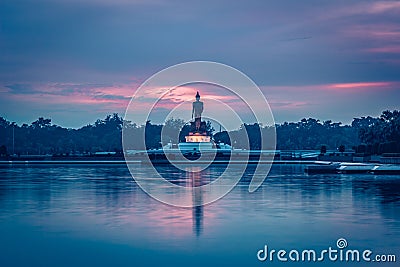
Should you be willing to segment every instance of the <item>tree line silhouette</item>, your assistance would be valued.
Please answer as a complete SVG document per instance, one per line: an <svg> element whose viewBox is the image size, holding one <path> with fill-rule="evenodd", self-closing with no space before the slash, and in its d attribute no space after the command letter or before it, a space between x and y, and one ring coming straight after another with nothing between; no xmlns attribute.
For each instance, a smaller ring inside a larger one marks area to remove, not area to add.
<svg viewBox="0 0 400 267"><path fill-rule="evenodd" d="M17 125L0 116L0 157L12 154L23 155L41 155L46 154L57 155L88 154L103 151L122 153L122 128L127 136L134 137L125 140L126 147L130 149L154 149L159 148L169 142L176 143L184 140L184 136L188 134L190 126L181 119L171 118L163 124L154 124L149 121L144 125L138 125L133 122L125 121L116 113L78 129L66 128L51 123L51 119L39 118L30 124ZM272 126L263 126L257 123L241 125L239 129L230 132L222 131L216 133L210 121L207 122L207 132L212 135L215 141L229 144L236 148L260 149L262 141L265 149L270 149L274 148L268 139L275 126L277 138L277 150L319 150L323 153L327 150L338 150L343 151L347 148L352 148L358 153L369 154L400 153L400 110L384 111L380 117L369 117L354 118L351 125L343 125L339 122L321 121L312 118L304 119L298 122L286 122ZM165 138L161 139L161 131Z"/></svg>

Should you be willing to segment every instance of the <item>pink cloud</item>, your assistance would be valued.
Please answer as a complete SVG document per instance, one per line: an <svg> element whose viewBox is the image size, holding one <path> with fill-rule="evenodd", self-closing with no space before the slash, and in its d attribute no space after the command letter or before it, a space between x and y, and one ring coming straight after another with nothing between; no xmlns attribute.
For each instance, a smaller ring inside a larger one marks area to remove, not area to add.
<svg viewBox="0 0 400 267"><path fill-rule="evenodd" d="M389 87L398 83L388 82L357 82L353 83L342 83L323 85L322 88L333 88L344 89L363 88L368 88Z"/></svg>
<svg viewBox="0 0 400 267"><path fill-rule="evenodd" d="M129 84L108 84L62 83L35 83L33 84L16 84L3 87L7 91L5 97L15 103L26 104L45 107L51 110L59 108L78 110L82 110L87 109L95 111L124 113L131 99L139 85L135 83ZM131 110L140 112L149 108L149 104L151 105L155 104L154 109L172 110L181 103L194 101L196 93L199 90L203 101L215 99L229 103L234 102L239 100L236 96L231 94L224 89L213 85L196 84L177 87L165 93L167 88L158 87L147 90L145 95L142 96L141 101L137 101ZM186 110L191 110L191 105L186 105L182 107ZM240 109L241 105L237 103L236 108ZM158 99L161 95L162 99Z"/></svg>
<svg viewBox="0 0 400 267"><path fill-rule="evenodd" d="M398 1L377 1L379 2L372 3L367 6L367 11L370 13L376 14L377 13L382 13L390 11L400 11L400 2Z"/></svg>
<svg viewBox="0 0 400 267"><path fill-rule="evenodd" d="M380 23L376 24L372 23L366 23L368 24L356 25L350 26L340 32L343 34L343 38L352 39L355 41L362 42L362 46L357 49L359 51L365 53L385 53L396 54L400 53L400 25Z"/></svg>
<svg viewBox="0 0 400 267"><path fill-rule="evenodd" d="M206 84L200 84L187 85L181 86L174 88L167 93L164 93L169 89L163 87L151 88L146 91L146 97L150 98L159 99L161 95L163 100L167 100L179 103L179 102L192 101L195 99L196 92L199 91L202 99L218 99L222 101L230 101L238 98L225 89L214 85Z"/></svg>
<svg viewBox="0 0 400 267"><path fill-rule="evenodd" d="M170 111L178 107L179 111L180 112L189 116L191 111L191 104L189 103L195 100L196 93L198 90L201 96L201 100L207 103L208 110L212 110L219 109L220 105L213 103L215 99L229 105L234 103L234 108L237 109L245 108L244 105L238 97L224 88L209 84L197 83L177 87L165 93L167 88L160 87L147 89L144 93L139 91L139 95L135 95L136 100L140 99L140 101L135 101L135 103L129 107L129 112L132 113L141 112L150 108L149 105L154 105L153 110L160 112L162 111Z"/></svg>
<svg viewBox="0 0 400 267"><path fill-rule="evenodd" d="M396 45L394 46L387 46L377 47L366 49L366 51L376 53L385 53L400 54L400 45Z"/></svg>
<svg viewBox="0 0 400 267"><path fill-rule="evenodd" d="M400 86L400 82L384 81L386 82L362 82L342 83L320 84L309 85L279 86L265 86L261 87L262 91L267 95L272 92L279 93L286 96L290 97L292 93L298 92L311 93L326 91L335 91L340 92L345 90L342 89L349 89L345 91L353 90L358 89L356 90L361 90L361 89L378 91L384 89L388 89L396 88ZM301 105L301 103L298 104Z"/></svg>
<svg viewBox="0 0 400 267"><path fill-rule="evenodd" d="M323 15L330 18L335 17L339 17L357 15L369 15L373 14L394 13L400 13L400 2L396 1L384 1L366 2L367 1L352 5L347 5L339 9L334 10L329 14Z"/></svg>
<svg viewBox="0 0 400 267"><path fill-rule="evenodd" d="M400 82L392 81L360 81L360 82L280 86L262 86L261 89L267 99L278 122L294 116L304 117L308 116L332 118L332 114L343 112L342 105L347 109L349 114L354 114L358 109L361 115L365 115L364 109L368 110L373 107L377 114L383 110L393 107L396 96L400 90ZM137 85L132 84L107 85L58 83L59 84L42 84L11 86L3 86L2 100L14 103L16 105L28 107L44 115L50 115L58 112L75 116L81 112L87 112L93 114L104 114L117 112L123 115ZM163 122L161 114L166 114L179 106L175 117L185 118L190 117L191 104L197 91L199 91L206 106L207 114L212 115L213 113L225 114L226 110L222 105L212 100L218 100L225 104L241 115L246 116L252 112L239 98L222 88L193 84L194 85L183 86L170 91L153 107L155 116L153 120L159 123ZM141 112L148 109L150 105L154 104L163 88L155 88L133 106L134 111ZM266 106L251 106L258 109ZM232 128L239 127L233 124ZM350 118L355 115L348 115Z"/></svg>
<svg viewBox="0 0 400 267"><path fill-rule="evenodd" d="M285 110L292 109L297 109L308 105L309 103L305 101L284 101L277 99L273 99L268 103L270 104L272 109L287 109Z"/></svg>
<svg viewBox="0 0 400 267"><path fill-rule="evenodd" d="M374 24L368 23L370 24L354 25L346 28L342 31L349 37L353 37L370 39L383 41L381 40L383 39L387 41L393 40L391 41L398 41L398 37L400 37L400 26L395 24L383 24L385 23Z"/></svg>
<svg viewBox="0 0 400 267"><path fill-rule="evenodd" d="M91 105L103 105L108 107L111 109L126 107L133 92L136 87L134 84L118 85L105 85L70 83L54 83L40 84L36 83L34 84L22 84L6 86L8 90L6 97L20 102L39 103L44 103L52 105L58 104Z"/></svg>

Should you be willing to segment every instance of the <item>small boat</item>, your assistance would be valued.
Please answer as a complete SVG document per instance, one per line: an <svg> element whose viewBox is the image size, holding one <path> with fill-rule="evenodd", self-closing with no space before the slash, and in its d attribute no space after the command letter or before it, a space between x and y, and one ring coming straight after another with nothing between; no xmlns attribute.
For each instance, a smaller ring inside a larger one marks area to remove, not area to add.
<svg viewBox="0 0 400 267"><path fill-rule="evenodd" d="M400 174L400 165L382 165L378 166L375 166L370 172L374 174Z"/></svg>

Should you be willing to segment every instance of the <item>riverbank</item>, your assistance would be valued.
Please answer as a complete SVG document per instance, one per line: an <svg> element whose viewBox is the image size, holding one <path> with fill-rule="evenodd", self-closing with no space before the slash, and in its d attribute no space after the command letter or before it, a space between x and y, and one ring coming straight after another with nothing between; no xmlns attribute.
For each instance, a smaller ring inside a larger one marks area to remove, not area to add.
<svg viewBox="0 0 400 267"><path fill-rule="evenodd" d="M259 164L288 165L292 164L299 165L306 165L304 168L305 173L312 175L315 174L352 174L356 173L385 174L400 174L400 165L394 164L379 164L363 163L341 162L316 161L304 160L285 160L263 161L251 160L247 161L235 160L216 160L211 163L206 160L198 160L194 161L174 161L174 163L182 165L193 166L215 165L242 164L254 165ZM166 160L149 161L133 160L46 160L4 161L4 160L0 162L0 167L10 168L15 167L53 166L122 166L128 164L146 165L167 166L172 164Z"/></svg>

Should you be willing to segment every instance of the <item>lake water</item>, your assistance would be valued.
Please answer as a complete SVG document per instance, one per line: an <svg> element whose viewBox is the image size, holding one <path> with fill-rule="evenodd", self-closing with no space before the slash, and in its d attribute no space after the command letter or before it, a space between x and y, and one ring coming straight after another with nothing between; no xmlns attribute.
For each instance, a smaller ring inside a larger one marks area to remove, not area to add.
<svg viewBox="0 0 400 267"><path fill-rule="evenodd" d="M300 250L312 249L318 251L331 247L337 249L336 241L340 238L345 238L348 244L347 249L372 250L374 254L396 254L398 263L368 263L368 266L397 266L400 259L400 177L395 175L383 175L375 176L370 174L348 175L306 175L303 171L304 165L274 165L266 181L255 193L248 193L248 179L243 179L236 188L223 198L212 204L193 208L177 208L163 204L151 198L138 187L132 179L126 166L44 166L0 168L0 266L165 266L299 266L305 264L291 261L281 262L277 260L261 262L257 259L257 252L267 244L269 249ZM324 262L306 264L313 266L366 266L365 262L330 261L325 258ZM184 182L186 176L177 174L168 167L160 167L159 171L166 177ZM212 180L212 176L222 171L221 166L210 167L201 179Z"/></svg>

